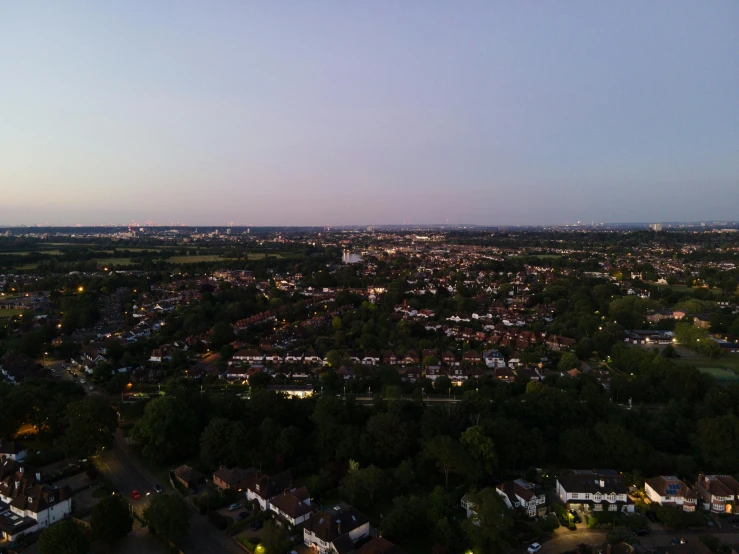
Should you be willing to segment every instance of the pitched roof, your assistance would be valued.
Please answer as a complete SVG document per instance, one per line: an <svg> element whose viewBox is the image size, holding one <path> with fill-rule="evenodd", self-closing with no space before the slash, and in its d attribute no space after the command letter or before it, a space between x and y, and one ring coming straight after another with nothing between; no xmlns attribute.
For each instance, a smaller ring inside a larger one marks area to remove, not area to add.
<svg viewBox="0 0 739 554"><path fill-rule="evenodd" d="M351 550L344 550L346 540L342 540L344 537L349 540L351 549L354 546L348 536L351 531L363 525L369 521L366 516L351 506L342 502L335 506L318 512L311 517L306 524L305 528L313 533L321 540L328 542L332 542L340 554L347 552Z"/></svg>
<svg viewBox="0 0 739 554"><path fill-rule="evenodd" d="M307 501L308 495L308 490L304 487L291 491L286 491L270 499L270 502L273 506L293 519L296 519L306 514L310 513L312 509L310 505Z"/></svg>
<svg viewBox="0 0 739 554"><path fill-rule="evenodd" d="M253 468L244 469L239 467L229 468L222 466L214 472L213 476L226 483L230 485L242 482L255 474L257 470Z"/></svg>
<svg viewBox="0 0 739 554"><path fill-rule="evenodd" d="M356 554L404 554L401 549L386 539L378 536L366 543L356 551Z"/></svg>
<svg viewBox="0 0 739 554"><path fill-rule="evenodd" d="M657 476L645 480L645 483L649 485L655 492L661 496L670 496L687 498L692 499L696 498L695 492L682 481L675 476Z"/></svg>
<svg viewBox="0 0 739 554"><path fill-rule="evenodd" d="M617 472L603 471L583 471L569 475L558 477L558 481L565 491L569 492L588 493L594 494L599 493L604 495L609 494L616 494L618 495L627 494L628 491L621 476Z"/></svg>
<svg viewBox="0 0 739 554"><path fill-rule="evenodd" d="M247 484L247 489L264 499L268 500L280 494L286 489L290 488L292 477L290 471L279 473L271 477L259 471L249 478Z"/></svg>

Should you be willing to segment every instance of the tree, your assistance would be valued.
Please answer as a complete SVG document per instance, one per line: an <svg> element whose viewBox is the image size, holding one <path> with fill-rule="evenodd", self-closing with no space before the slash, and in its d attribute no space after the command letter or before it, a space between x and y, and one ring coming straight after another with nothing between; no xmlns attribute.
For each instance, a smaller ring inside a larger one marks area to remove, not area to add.
<svg viewBox="0 0 739 554"><path fill-rule="evenodd" d="M561 358L558 364L558 370L562 372L566 372L572 369L579 368L580 366L580 362L576 354L570 352L566 352Z"/></svg>
<svg viewBox="0 0 739 554"><path fill-rule="evenodd" d="M494 488L486 488L474 493L468 494L468 501L474 505L472 517L464 522L464 530L469 542L480 552L503 552L508 550L507 537L513 525L512 511L507 509L501 497Z"/></svg>
<svg viewBox="0 0 739 554"><path fill-rule="evenodd" d="M92 454L99 448L112 444L113 434L117 427L117 418L114 410L108 406L101 397L88 397L87 398L68 404L66 412L67 429L61 439L64 449L69 453L74 453L84 456Z"/></svg>
<svg viewBox="0 0 739 554"><path fill-rule="evenodd" d="M210 421L201 434L200 439L200 457L203 462L211 467L215 467L220 463L224 462L228 453L232 423L227 419L215 417Z"/></svg>
<svg viewBox="0 0 739 554"><path fill-rule="evenodd" d="M265 524L261 534L261 544L264 548L265 554L281 554L287 551L288 548L291 544L290 536L284 527L278 525L272 520L268 520Z"/></svg>
<svg viewBox="0 0 739 554"><path fill-rule="evenodd" d="M117 373L108 381L107 381L104 387L107 394L112 395L120 395L124 391L126 387L129 382L129 377L124 373Z"/></svg>
<svg viewBox="0 0 739 554"><path fill-rule="evenodd" d="M109 496L98 503L93 509L90 523L92 540L99 541L111 545L121 539L132 530L133 520L129 512L129 505L121 496Z"/></svg>
<svg viewBox="0 0 739 554"><path fill-rule="evenodd" d="M80 527L70 520L64 520L50 526L43 530L39 537L38 544L38 550L39 554L87 554L90 549L90 545L89 541Z"/></svg>
<svg viewBox="0 0 739 554"><path fill-rule="evenodd" d="M155 533L170 539L182 538L187 532L190 513L186 501L178 495L168 494L160 494L152 497L148 507L144 511L143 516L150 530Z"/></svg>
<svg viewBox="0 0 739 554"><path fill-rule="evenodd" d="M211 347L213 350L217 350L233 341L234 337L233 328L226 322L218 322L213 326L211 337Z"/></svg>
<svg viewBox="0 0 739 554"><path fill-rule="evenodd" d="M330 350L326 355L325 361L330 367L335 368L339 367L342 362L342 358L340 353L336 350Z"/></svg>
<svg viewBox="0 0 739 554"><path fill-rule="evenodd" d="M496 467L498 459L495 451L495 447L492 439L486 435L481 425L468 427L461 436L460 441L475 461L479 464L484 473L489 475L493 473Z"/></svg>
<svg viewBox="0 0 739 554"><path fill-rule="evenodd" d="M729 414L717 417L698 420L697 429L694 441L700 451L705 462L716 471L732 472L735 465L735 446L739 441L739 418L732 414Z"/></svg>
<svg viewBox="0 0 739 554"><path fill-rule="evenodd" d="M447 375L438 376L434 382L434 389L436 393L443 394L448 393L452 386L451 381Z"/></svg>
<svg viewBox="0 0 739 554"><path fill-rule="evenodd" d="M445 479L445 488L448 488L448 476L450 472L457 472L463 464L463 460L460 453L460 446L455 440L446 435L438 435L427 442L424 451L427 457L435 461L436 467L444 473Z"/></svg>
<svg viewBox="0 0 739 554"><path fill-rule="evenodd" d="M332 328L336 331L338 331L342 329L342 321L340 317L336 316L332 319Z"/></svg>
<svg viewBox="0 0 739 554"><path fill-rule="evenodd" d="M152 400L147 404L143 416L131 430L131 438L142 447L144 456L155 462L162 464L174 460L187 458L196 451L199 434L197 416L186 402L175 396L169 395Z"/></svg>

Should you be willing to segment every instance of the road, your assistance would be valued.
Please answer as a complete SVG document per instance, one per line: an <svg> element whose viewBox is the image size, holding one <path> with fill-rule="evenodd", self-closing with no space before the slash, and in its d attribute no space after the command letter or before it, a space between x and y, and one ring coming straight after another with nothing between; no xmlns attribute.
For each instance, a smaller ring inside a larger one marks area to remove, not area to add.
<svg viewBox="0 0 739 554"><path fill-rule="evenodd" d="M119 429L115 435L113 447L102 454L98 461L99 468L114 484L117 488L132 504L137 511L143 510L148 502L147 492L154 495L153 484L161 484L164 488L166 493L173 493L169 483L159 483L141 463L131 451L125 441L122 433ZM226 553L243 554L243 550L238 547L231 538L214 528L208 521L206 517L201 515L192 507L193 512L187 536L182 540L177 542L179 548L186 554L217 554ZM141 499L135 500L130 496L133 490L140 491Z"/></svg>
<svg viewBox="0 0 739 554"><path fill-rule="evenodd" d="M591 529L583 528L573 532L560 527L555 533L551 539L541 542L542 547L539 554L559 554L573 549L580 544L587 544L594 547L598 547L604 545L608 529ZM649 536L638 538L640 544L648 548L669 545L675 537L684 537L688 543L695 543L699 541L699 535L708 534L716 535L723 544L739 544L739 532L735 529L722 529L714 528L700 531L672 531L654 530ZM526 547L521 547L517 552L526 553Z"/></svg>

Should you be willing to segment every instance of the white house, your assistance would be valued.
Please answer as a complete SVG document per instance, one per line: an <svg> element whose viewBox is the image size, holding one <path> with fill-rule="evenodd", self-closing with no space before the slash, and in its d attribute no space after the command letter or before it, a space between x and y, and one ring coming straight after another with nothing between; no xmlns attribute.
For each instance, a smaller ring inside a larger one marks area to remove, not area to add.
<svg viewBox="0 0 739 554"><path fill-rule="evenodd" d="M483 358L485 365L489 368L501 368L505 367L505 360L502 354L498 350L492 349L483 353Z"/></svg>
<svg viewBox="0 0 739 554"><path fill-rule="evenodd" d="M0 459L4 457L7 459L17 462L21 462L26 458L27 451L26 447L17 442L7 441L0 439Z"/></svg>
<svg viewBox="0 0 739 554"><path fill-rule="evenodd" d="M509 481L499 484L496 488L497 492L503 499L506 505L510 509L521 509L530 517L545 515L547 512L546 497L545 493L541 487L535 484L522 479L517 479L514 481Z"/></svg>
<svg viewBox="0 0 739 554"><path fill-rule="evenodd" d="M353 545L361 540L369 537L370 533L369 521L367 517L349 505L342 502L335 506L318 512L312 515L305 524L303 533L304 544L319 554L342 554L354 550Z"/></svg>
<svg viewBox="0 0 739 554"><path fill-rule="evenodd" d="M0 532L5 540L12 541L25 534L42 529L66 517L72 510L71 489L67 486L60 489L40 484L32 477L27 477L22 468L18 472L5 478L0 484Z"/></svg>
<svg viewBox="0 0 739 554"><path fill-rule="evenodd" d="M683 511L690 512L695 511L697 503L697 496L695 491L675 476L657 476L645 480L645 492L650 501L663 506L676 507L681 507Z"/></svg>
<svg viewBox="0 0 739 554"><path fill-rule="evenodd" d="M264 358L263 354L259 350L251 349L244 349L237 352L232 356L232 360L235 361L250 363L262 363Z"/></svg>
<svg viewBox="0 0 739 554"><path fill-rule="evenodd" d="M277 474L271 477L259 471L247 480L246 491L246 497L248 501L256 501L259 505L261 510L266 511L271 510L271 499L281 494L285 491L292 491L296 489L292 486L292 477L289 471Z"/></svg>
<svg viewBox="0 0 739 554"><path fill-rule="evenodd" d="M557 478L556 492L562 502L570 509L579 509L597 511L619 511L633 513L635 507L633 501L629 499L627 488L618 472L611 470L601 470L597 472L586 470L580 470Z"/></svg>
<svg viewBox="0 0 739 554"><path fill-rule="evenodd" d="M270 499L270 510L276 514L276 520L280 523L286 523L293 527L307 521L313 511L310 502L310 496L306 487L302 487L291 491L286 490L282 493Z"/></svg>

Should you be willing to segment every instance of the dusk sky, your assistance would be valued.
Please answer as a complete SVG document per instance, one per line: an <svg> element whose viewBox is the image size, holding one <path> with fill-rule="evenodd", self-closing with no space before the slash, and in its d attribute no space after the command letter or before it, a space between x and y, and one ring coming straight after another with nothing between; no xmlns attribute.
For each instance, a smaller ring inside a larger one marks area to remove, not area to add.
<svg viewBox="0 0 739 554"><path fill-rule="evenodd" d="M633 222L739 219L739 4L738 0L694 1L378 1L353 2L241 1L55 1L4 2L0 8L0 225L178 222L194 225L318 225L407 223L546 224L574 221Z"/></svg>

